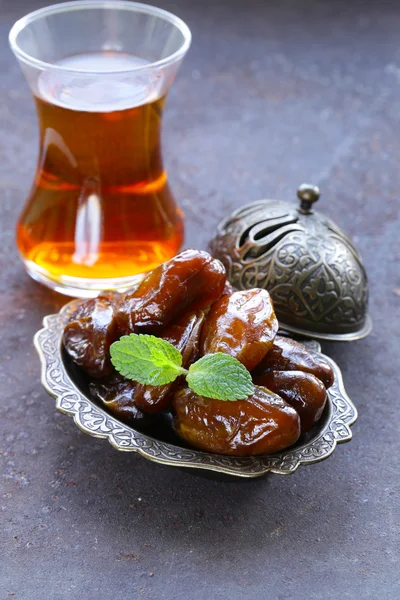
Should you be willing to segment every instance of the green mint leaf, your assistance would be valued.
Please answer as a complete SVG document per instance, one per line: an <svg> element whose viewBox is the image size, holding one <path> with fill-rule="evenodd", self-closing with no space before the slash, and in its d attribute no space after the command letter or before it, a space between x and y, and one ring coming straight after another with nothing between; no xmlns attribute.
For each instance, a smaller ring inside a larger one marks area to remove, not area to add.
<svg viewBox="0 0 400 600"><path fill-rule="evenodd" d="M178 349L168 342L162 339L151 335L141 334L129 334L131 335L121 337L119 341L114 342L110 347L111 361L116 370L125 377L143 384L147 384L155 386L160 386L173 381L186 370L181 367L182 363L182 357Z"/></svg>
<svg viewBox="0 0 400 600"><path fill-rule="evenodd" d="M214 354L208 354L190 366L188 374L186 378L189 386L196 394L211 398L230 401L244 399L251 395L254 391L254 387L249 371L236 359L225 353L218 352Z"/></svg>

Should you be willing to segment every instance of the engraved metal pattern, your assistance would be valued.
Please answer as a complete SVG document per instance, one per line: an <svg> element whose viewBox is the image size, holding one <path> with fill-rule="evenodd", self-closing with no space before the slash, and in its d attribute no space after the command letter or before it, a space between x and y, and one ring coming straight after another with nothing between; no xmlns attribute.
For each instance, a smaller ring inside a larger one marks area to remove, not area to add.
<svg viewBox="0 0 400 600"><path fill-rule="evenodd" d="M152 461L167 465L203 469L247 478L260 476L268 472L283 474L293 473L302 464L311 464L327 458L333 451L338 443L350 441L352 434L350 428L357 418L357 411L344 389L341 373L337 365L328 357L322 355L333 367L335 375L335 382L328 392L328 400L327 415L318 433L310 441L274 455L251 457L230 457L184 448L151 438L122 423L108 414L80 391L66 370L62 357L62 333L70 314L81 300L72 300L57 314L48 316L43 320L44 327L35 335L34 342L41 361L42 373L41 378L43 386L50 395L56 398L56 409L72 417L76 424L82 431L92 436L106 439L118 450L135 452ZM310 351L320 350L318 343L311 340L308 345Z"/></svg>
<svg viewBox="0 0 400 600"><path fill-rule="evenodd" d="M368 298L368 286L366 273L359 254L351 242L331 220L317 212L297 210L288 203L274 200L264 200L247 205L236 211L219 225L216 237L210 244L210 252L222 261L227 270L228 279L236 289L259 287L267 288L274 301L275 311L282 326L293 332L328 339L351 340L364 337L371 331L371 320L367 314Z"/></svg>

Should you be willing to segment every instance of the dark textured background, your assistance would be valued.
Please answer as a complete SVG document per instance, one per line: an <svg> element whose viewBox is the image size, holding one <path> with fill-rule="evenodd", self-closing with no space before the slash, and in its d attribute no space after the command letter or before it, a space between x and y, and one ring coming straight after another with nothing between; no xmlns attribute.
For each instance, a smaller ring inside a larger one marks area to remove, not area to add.
<svg viewBox="0 0 400 600"><path fill-rule="evenodd" d="M173 188L187 216L187 244L204 248L218 221L232 208L264 196L294 199L297 185L305 180L322 186L320 208L336 220L361 249L370 278L374 332L368 339L351 344L324 344L324 348L341 366L347 388L360 413L352 443L338 447L331 459L286 477L273 475L249 482L217 482L151 463L135 455L117 452L105 442L82 435L69 418L55 413L54 404L39 384L39 363L31 341L45 314L57 311L66 299L39 286L25 275L14 248L14 225L32 180L37 149L37 129L33 104L19 68L7 47L6 33L14 20L43 2L22 0L2 0L0 30L1 100L0 104L1 274L0 290L1 498L0 598L39 600L139 598L172 600L286 599L312 600L344 598L397 600L400 596L399 425L400 245L399 241L400 131L400 9L399 3L333 0L159 1L162 6L177 12L192 27L194 43L171 92L165 117L164 148Z"/></svg>

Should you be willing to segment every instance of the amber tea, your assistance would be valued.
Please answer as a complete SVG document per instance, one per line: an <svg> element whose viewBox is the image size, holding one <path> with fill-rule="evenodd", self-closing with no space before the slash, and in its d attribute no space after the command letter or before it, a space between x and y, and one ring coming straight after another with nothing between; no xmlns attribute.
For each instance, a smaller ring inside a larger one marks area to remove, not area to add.
<svg viewBox="0 0 400 600"><path fill-rule="evenodd" d="M57 81L57 75L45 73L39 79L39 95L35 97L40 126L40 156L33 189L18 226L18 245L23 257L56 278L60 275L76 278L121 278L148 271L175 254L181 245L183 232L181 212L177 209L169 188L160 152L160 130L164 98L148 97L146 85L133 87L122 72L120 80L109 89L100 76L79 89L79 94L70 89L80 81L72 74L71 81ZM62 60L63 66L99 71L136 64L140 59L125 55L95 53ZM103 108L99 112L99 96Z"/></svg>

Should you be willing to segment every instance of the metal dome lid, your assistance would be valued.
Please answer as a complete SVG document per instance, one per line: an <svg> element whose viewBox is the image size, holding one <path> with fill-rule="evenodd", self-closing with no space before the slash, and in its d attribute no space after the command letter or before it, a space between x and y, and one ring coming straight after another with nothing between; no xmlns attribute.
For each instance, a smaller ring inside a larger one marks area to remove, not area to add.
<svg viewBox="0 0 400 600"><path fill-rule="evenodd" d="M300 203L299 209L286 202L275 200L261 200L246 205L235 211L220 223L215 237L210 244L210 252L225 264L229 281L236 289L267 288L273 299L276 313L282 327L290 332L322 339L348 341L364 338L371 332L372 322L368 312L368 280L360 255L352 243L331 219L313 210L313 205L319 198L320 192L317 186L302 184L297 192Z"/></svg>

